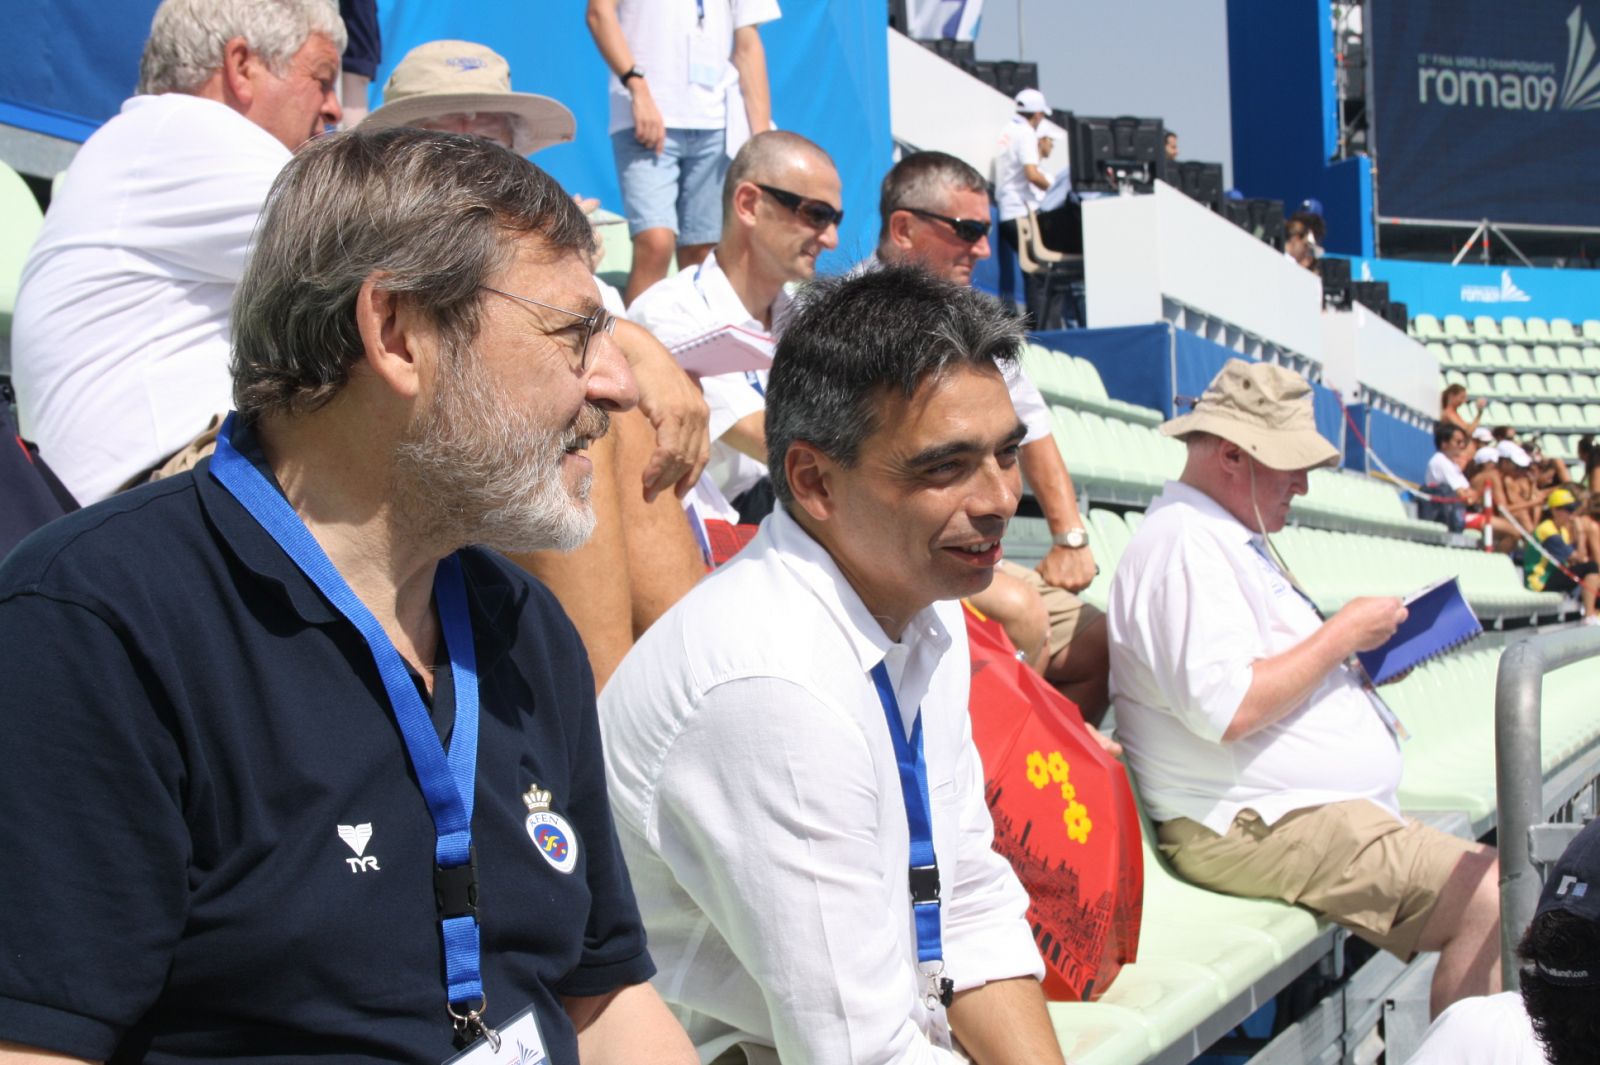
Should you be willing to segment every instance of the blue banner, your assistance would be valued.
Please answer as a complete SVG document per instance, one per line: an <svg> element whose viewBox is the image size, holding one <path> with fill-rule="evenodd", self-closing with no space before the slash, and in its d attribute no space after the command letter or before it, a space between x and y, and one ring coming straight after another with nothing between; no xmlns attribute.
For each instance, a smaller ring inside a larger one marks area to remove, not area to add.
<svg viewBox="0 0 1600 1065"><path fill-rule="evenodd" d="M1576 323L1600 317L1600 270L1483 266L1467 261L1457 266L1401 260L1356 258L1351 261L1353 278L1387 281L1391 300L1407 303L1409 316L1426 313L1440 317L1456 313L1470 320L1481 314L1500 319L1506 316L1568 319Z"/></svg>
<svg viewBox="0 0 1600 1065"><path fill-rule="evenodd" d="M1600 226L1600 196L1594 195L1600 168L1600 55L1587 11L1570 0L1368 0L1366 30L1372 74L1370 109L1377 167L1377 206L1380 219L1483 220L1509 225Z"/></svg>

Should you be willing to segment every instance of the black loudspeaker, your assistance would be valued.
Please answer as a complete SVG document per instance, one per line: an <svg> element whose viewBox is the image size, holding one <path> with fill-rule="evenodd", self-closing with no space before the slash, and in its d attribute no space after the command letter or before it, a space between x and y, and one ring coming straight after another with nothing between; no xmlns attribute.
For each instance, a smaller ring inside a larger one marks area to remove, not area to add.
<svg viewBox="0 0 1600 1065"><path fill-rule="evenodd" d="M1252 199L1248 201L1251 222L1247 228L1262 241L1281 251L1285 241L1285 215L1282 201L1271 199Z"/></svg>
<svg viewBox="0 0 1600 1065"><path fill-rule="evenodd" d="M1390 323L1403 332L1407 330L1409 320L1408 313L1408 305L1403 302L1391 302L1385 307L1384 316Z"/></svg>
<svg viewBox="0 0 1600 1065"><path fill-rule="evenodd" d="M1180 178L1180 188L1192 198L1214 210L1220 210L1223 196L1222 164L1193 161L1186 161L1179 164L1177 168Z"/></svg>
<svg viewBox="0 0 1600 1065"><path fill-rule="evenodd" d="M1249 232L1253 231L1251 213L1251 206L1249 201L1241 199L1225 198L1222 202L1222 212L1223 216L1240 228Z"/></svg>
<svg viewBox="0 0 1600 1065"><path fill-rule="evenodd" d="M1352 281L1350 286L1354 302L1358 303L1381 315L1389 301L1388 295L1389 291L1388 283L1383 281Z"/></svg>
<svg viewBox="0 0 1600 1065"><path fill-rule="evenodd" d="M1324 307L1347 309L1351 303L1351 287L1352 281L1351 264L1349 259L1324 256L1319 262L1319 270L1322 280Z"/></svg>

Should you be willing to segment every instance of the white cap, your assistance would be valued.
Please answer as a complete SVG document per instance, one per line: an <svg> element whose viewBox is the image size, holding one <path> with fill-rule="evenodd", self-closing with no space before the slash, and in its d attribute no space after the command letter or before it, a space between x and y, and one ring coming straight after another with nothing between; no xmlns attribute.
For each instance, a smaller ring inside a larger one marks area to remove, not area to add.
<svg viewBox="0 0 1600 1065"><path fill-rule="evenodd" d="M1531 459L1527 452L1516 442L1509 440L1501 440L1496 447L1500 457L1510 459L1516 465L1520 467L1531 467Z"/></svg>
<svg viewBox="0 0 1600 1065"><path fill-rule="evenodd" d="M1496 463L1500 457L1499 452L1495 446L1491 445L1487 445L1478 449L1474 454L1473 461L1481 465L1492 465Z"/></svg>
<svg viewBox="0 0 1600 1065"><path fill-rule="evenodd" d="M1027 88L1017 93L1015 97L1016 109L1018 113L1027 114L1042 113L1050 111L1050 107L1041 91L1037 89Z"/></svg>
<svg viewBox="0 0 1600 1065"><path fill-rule="evenodd" d="M1471 432L1472 438L1482 443L1489 444L1493 444L1494 440L1492 432L1488 427L1480 426Z"/></svg>

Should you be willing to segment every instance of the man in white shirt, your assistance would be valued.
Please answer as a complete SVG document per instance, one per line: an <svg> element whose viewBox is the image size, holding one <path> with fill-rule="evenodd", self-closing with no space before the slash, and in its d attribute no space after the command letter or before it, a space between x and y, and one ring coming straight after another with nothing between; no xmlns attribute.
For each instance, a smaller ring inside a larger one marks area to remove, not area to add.
<svg viewBox="0 0 1600 1065"><path fill-rule="evenodd" d="M1040 155L1037 131L1050 109L1045 96L1038 89L1024 89L1015 95L1016 111L1000 135L994 161L994 177L1001 238L1014 253L1019 249L1018 219L1025 217L1031 209L1030 189L1046 192L1052 182L1040 167ZM1024 277L1026 309L1036 326L1044 309L1042 305L1042 283L1029 274Z"/></svg>
<svg viewBox="0 0 1600 1065"><path fill-rule="evenodd" d="M1338 462L1339 452L1316 432L1310 388L1299 376L1278 366L1230 359L1192 411L1161 427L1189 447L1184 474L1154 502L1119 563L1109 603L1112 690L1119 734L1165 853L1179 873L1202 887L1244 896L1278 898L1306 906L1404 959L1423 949L1441 951L1430 998L1435 1015L1457 998L1497 990L1498 894L1494 852L1401 817L1396 796L1401 770L1397 720L1346 663L1355 652L1382 645L1407 615L1397 598L1357 598L1325 622L1286 570L1273 560L1268 535L1283 528L1293 497L1307 491L1307 470Z"/></svg>
<svg viewBox="0 0 1600 1065"><path fill-rule="evenodd" d="M979 1064L1062 1061L1036 980L1043 970L1024 917L1027 896L996 852L967 714L969 663L958 599L986 587L1020 490L1016 451L1023 434L994 361L1012 360L1021 339L1014 323L980 295L914 270L891 267L817 283L781 340L771 380L768 438L778 505L749 547L679 602L636 645L601 696L609 794L659 972L657 984L707 1062L771 1060L849 1065L956 1062L954 1042Z"/></svg>
<svg viewBox="0 0 1600 1065"><path fill-rule="evenodd" d="M666 275L675 250L680 271L701 262L718 237L719 199L728 165L748 136L771 129L771 110L765 55L758 27L781 16L776 0L588 0L587 23L605 62L612 71L610 134L635 253L625 295L629 302Z"/></svg>
<svg viewBox="0 0 1600 1065"><path fill-rule="evenodd" d="M347 37L336 7L327 0L165 0L155 14L141 63L139 93L84 144L66 174L22 273L13 328L13 372L22 429L81 503L99 500L180 449L230 406L228 310L267 190L294 148L342 117L337 97L339 58Z"/></svg>
<svg viewBox="0 0 1600 1065"><path fill-rule="evenodd" d="M1088 586L1098 572L1069 472L1054 439L1049 408L1036 387L1023 374L1018 362L1003 367L1013 407L1028 429L1019 453L1021 470L1051 529L1053 545L1035 571L1003 561L991 588L973 599L978 609L1001 620L1029 661L1078 705L1088 721L1097 724L1107 705L1108 654L1103 613L1072 595ZM969 285L974 265L989 255L989 195L982 175L968 164L946 153L929 151L906 155L885 175L880 192L880 235L873 262L918 264L946 281Z"/></svg>
<svg viewBox="0 0 1600 1065"><path fill-rule="evenodd" d="M651 287L628 308L629 318L649 330L670 348L723 326L735 325L760 334L781 336L789 300L784 285L813 277L818 255L838 245L837 223L842 219L840 180L828 154L806 138L786 131L770 131L750 138L729 168L724 188L721 238L705 261ZM698 516L738 521L734 501L766 478L764 420L766 371L704 377L701 381L710 410L711 459L705 474L686 500Z"/></svg>

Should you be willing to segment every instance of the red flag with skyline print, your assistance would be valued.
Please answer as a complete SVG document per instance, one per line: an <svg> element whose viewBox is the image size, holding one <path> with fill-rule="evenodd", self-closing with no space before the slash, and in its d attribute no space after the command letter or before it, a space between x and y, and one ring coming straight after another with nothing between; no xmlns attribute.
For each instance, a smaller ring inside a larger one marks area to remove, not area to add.
<svg viewBox="0 0 1600 1065"><path fill-rule="evenodd" d="M985 794L995 825L995 849L1009 860L1031 898L1027 917L1046 966L1044 989L1048 998L1059 1001L1094 1000L1107 989L1123 965L1135 960L1142 912L1143 864L1139 818L1125 768L1088 735L1078 708L1020 660L1000 624L966 610L972 665L970 708L974 740L984 766Z"/></svg>

